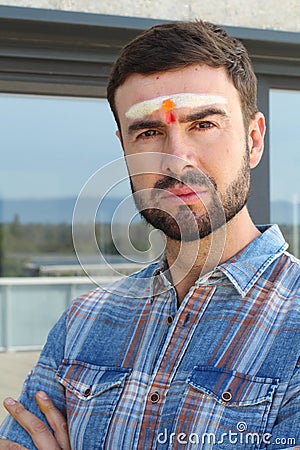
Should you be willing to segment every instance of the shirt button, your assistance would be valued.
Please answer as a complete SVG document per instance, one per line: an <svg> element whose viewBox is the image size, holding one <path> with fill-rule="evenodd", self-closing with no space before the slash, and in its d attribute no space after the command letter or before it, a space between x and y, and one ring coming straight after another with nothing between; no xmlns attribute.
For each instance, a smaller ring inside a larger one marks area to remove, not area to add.
<svg viewBox="0 0 300 450"><path fill-rule="evenodd" d="M159 401L160 397L159 393L157 392L155 392L150 395L150 399L152 403L157 403Z"/></svg>
<svg viewBox="0 0 300 450"><path fill-rule="evenodd" d="M87 397L90 395L92 390L90 389L92 388L87 388L84 392L84 396Z"/></svg>
<svg viewBox="0 0 300 450"><path fill-rule="evenodd" d="M172 324L174 320L173 316L169 315L167 319L167 322L170 326Z"/></svg>
<svg viewBox="0 0 300 450"><path fill-rule="evenodd" d="M221 397L224 402L229 402L232 398L232 396L231 392L227 391L226 391L222 393Z"/></svg>

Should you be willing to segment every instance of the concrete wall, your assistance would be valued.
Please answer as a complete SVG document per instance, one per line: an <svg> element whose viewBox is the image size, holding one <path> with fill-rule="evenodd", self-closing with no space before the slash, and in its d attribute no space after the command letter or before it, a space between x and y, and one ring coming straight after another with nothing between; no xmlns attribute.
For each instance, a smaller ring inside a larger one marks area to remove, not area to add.
<svg viewBox="0 0 300 450"><path fill-rule="evenodd" d="M105 0L0 0L0 5L17 6L86 12L117 15L164 19L173 20L199 18L226 25L300 32L300 0L290 0L287 2L280 0L212 0L205 2L198 0L119 0L117 1Z"/></svg>

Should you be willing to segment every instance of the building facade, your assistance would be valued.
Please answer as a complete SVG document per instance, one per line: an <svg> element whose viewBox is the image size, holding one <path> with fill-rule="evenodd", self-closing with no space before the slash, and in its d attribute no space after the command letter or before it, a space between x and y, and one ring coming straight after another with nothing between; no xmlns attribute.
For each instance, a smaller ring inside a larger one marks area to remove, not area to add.
<svg viewBox="0 0 300 450"><path fill-rule="evenodd" d="M113 2L93 0L7 0L1 2L1 5L25 7L30 8L40 8L50 10L68 11L142 18L147 18L165 20L188 20L197 18L229 26L300 32L300 3L296 0L290 0L288 6L280 0L266 0L262 2L258 0L251 0L243 4L238 0L212 0L208 2L200 2L196 0L166 0L162 2L158 0L124 0L120 2Z"/></svg>

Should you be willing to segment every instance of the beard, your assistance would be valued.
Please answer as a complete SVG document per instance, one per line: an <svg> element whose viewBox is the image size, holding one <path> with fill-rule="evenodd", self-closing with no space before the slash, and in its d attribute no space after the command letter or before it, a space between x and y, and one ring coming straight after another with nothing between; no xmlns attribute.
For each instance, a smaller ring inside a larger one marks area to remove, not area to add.
<svg viewBox="0 0 300 450"><path fill-rule="evenodd" d="M156 182L153 190L146 190L146 193L135 189L132 179L130 181L133 194L136 205L142 217L151 225L155 228L160 230L168 237L174 240L188 242L200 239L206 237L232 219L241 211L246 204L248 199L250 187L250 178L249 149L246 145L242 166L236 177L226 189L223 193L218 191L217 183L214 178L207 175L197 169L191 169L179 178L175 175L165 176ZM210 196L209 200L204 203L199 197L199 202L203 204L200 210L192 205L184 204L180 204L174 213L168 208L162 209L159 204L159 198L161 191L180 185L189 186L196 192L200 188L204 188L209 192Z"/></svg>

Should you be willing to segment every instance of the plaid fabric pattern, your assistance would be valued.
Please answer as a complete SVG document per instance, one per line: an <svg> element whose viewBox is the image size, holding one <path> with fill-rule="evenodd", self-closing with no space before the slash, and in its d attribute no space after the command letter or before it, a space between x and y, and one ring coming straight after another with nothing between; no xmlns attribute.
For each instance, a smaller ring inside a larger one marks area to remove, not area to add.
<svg viewBox="0 0 300 450"><path fill-rule="evenodd" d="M41 417L34 400L36 390L45 389L68 419L72 449L144 450L157 449L290 449L300 445L300 370L299 363L300 337L299 328L300 266L298 260L286 252L287 246L277 226L262 228L263 233L245 249L207 275L200 277L178 308L175 289L164 275L164 261L154 264L106 289L96 289L75 300L50 333L38 363L25 382L21 400L28 408ZM0 430L2 436L20 442L29 449L35 448L27 434L9 417Z"/></svg>

